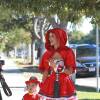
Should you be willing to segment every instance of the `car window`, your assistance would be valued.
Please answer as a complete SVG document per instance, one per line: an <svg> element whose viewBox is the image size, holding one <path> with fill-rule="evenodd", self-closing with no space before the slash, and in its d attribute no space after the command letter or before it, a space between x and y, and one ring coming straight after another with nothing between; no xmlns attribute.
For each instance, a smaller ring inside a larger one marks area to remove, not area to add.
<svg viewBox="0 0 100 100"><path fill-rule="evenodd" d="M89 47L91 46L87 47L83 46L85 47L77 47L77 54L76 52L77 56L77 57L81 57L82 55L82 57L87 56L96 56L96 47Z"/></svg>
<svg viewBox="0 0 100 100"><path fill-rule="evenodd" d="M83 67L81 63L77 62L76 61L76 65L79 67Z"/></svg>

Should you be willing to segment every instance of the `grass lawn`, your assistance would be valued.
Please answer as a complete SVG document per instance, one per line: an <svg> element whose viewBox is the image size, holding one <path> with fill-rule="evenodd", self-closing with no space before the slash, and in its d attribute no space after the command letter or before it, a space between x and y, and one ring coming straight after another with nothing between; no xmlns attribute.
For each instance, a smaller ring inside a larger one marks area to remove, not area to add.
<svg viewBox="0 0 100 100"><path fill-rule="evenodd" d="M80 100L100 100L100 93L92 92L83 92L79 91L77 92L78 98Z"/></svg>
<svg viewBox="0 0 100 100"><path fill-rule="evenodd" d="M100 100L100 92L98 93L97 93L95 88L88 87L80 86L76 86L77 90L77 95L79 100Z"/></svg>

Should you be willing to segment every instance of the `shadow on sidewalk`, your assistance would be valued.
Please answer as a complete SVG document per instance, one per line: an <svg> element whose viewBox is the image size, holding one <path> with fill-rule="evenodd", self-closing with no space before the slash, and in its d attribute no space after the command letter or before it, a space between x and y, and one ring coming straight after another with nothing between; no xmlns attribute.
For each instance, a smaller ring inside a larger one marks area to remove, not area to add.
<svg viewBox="0 0 100 100"><path fill-rule="evenodd" d="M93 87L83 86L76 85L76 87L77 91L88 92L96 92L96 88Z"/></svg>
<svg viewBox="0 0 100 100"><path fill-rule="evenodd" d="M37 66L31 66L22 68L14 69L7 69L3 70L3 73L20 73L27 72L40 73Z"/></svg>

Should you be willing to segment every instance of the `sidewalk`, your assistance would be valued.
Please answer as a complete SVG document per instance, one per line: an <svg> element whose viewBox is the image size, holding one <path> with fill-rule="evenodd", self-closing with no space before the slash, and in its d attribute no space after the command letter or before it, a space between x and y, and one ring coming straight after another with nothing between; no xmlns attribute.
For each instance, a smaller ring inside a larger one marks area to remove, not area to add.
<svg viewBox="0 0 100 100"><path fill-rule="evenodd" d="M11 60L7 59L5 59L5 65L3 66L3 70L4 70L2 74L3 74L4 77L6 82L10 88L12 92L12 96L8 97L7 97L1 87L1 83L0 86L0 88L3 100L22 100L22 96L23 96L25 92L24 91L25 84L25 80L24 76L23 76L21 71L20 71L16 65L17 64L14 64Z"/></svg>
<svg viewBox="0 0 100 100"><path fill-rule="evenodd" d="M96 88L97 86L97 81L96 77L92 78L86 78L76 79L76 85L85 86ZM98 81L99 85L99 89L100 87L100 76L99 79L99 83Z"/></svg>

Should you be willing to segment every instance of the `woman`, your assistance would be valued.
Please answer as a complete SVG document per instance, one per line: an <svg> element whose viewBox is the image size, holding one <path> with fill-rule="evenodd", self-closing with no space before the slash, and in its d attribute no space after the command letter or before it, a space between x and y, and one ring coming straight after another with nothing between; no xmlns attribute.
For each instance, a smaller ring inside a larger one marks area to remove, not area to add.
<svg viewBox="0 0 100 100"><path fill-rule="evenodd" d="M46 41L45 44L46 50L41 60L39 68L42 73L43 74L41 87L39 93L41 96L41 100L56 100L54 99L61 100L76 100L76 98L75 93L76 95L76 90L72 81L70 78L70 75L75 72L76 67L75 62L75 58L74 54L72 50L66 46L65 47L67 40L67 35L65 31L59 28L53 28L55 29L48 30L45 36Z"/></svg>

